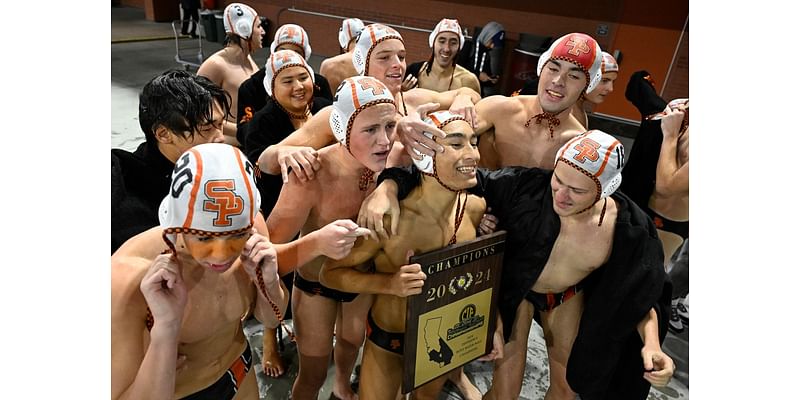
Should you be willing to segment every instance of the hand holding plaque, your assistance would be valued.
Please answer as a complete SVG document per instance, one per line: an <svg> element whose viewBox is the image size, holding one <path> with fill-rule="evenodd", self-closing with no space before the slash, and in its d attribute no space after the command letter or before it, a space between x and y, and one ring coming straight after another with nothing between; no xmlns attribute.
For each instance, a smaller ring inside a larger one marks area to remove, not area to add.
<svg viewBox="0 0 800 400"><path fill-rule="evenodd" d="M470 241L454 245L409 258L411 262L418 263L427 278L420 290L422 295L407 297L406 326L402 393L406 393L469 362L485 355L491 360L502 356L502 334L496 338L495 326L497 322L496 307L505 239L505 230Z"/></svg>

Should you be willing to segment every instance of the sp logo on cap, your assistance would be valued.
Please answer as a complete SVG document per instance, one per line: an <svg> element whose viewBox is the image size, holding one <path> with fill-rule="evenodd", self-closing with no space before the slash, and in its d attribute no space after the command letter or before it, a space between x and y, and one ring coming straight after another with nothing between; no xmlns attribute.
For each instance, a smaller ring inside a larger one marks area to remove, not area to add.
<svg viewBox="0 0 800 400"><path fill-rule="evenodd" d="M369 80L366 79L358 81L362 90L366 90L371 89L372 95L376 96L384 94L386 87L379 82L374 80Z"/></svg>
<svg viewBox="0 0 800 400"><path fill-rule="evenodd" d="M206 182L204 192L208 199L203 202L203 211L215 212L216 216L213 220L214 227L230 227L232 224L232 216L240 215L244 210L244 202L241 196L237 196L234 191L236 189L234 180L229 179L227 180L211 180Z"/></svg>
<svg viewBox="0 0 800 400"><path fill-rule="evenodd" d="M599 160L599 155L598 150L600 147L599 143L591 139L587 138L582 138L575 148L578 152L573 158L580 163L584 163L588 159L593 162Z"/></svg>
<svg viewBox="0 0 800 400"><path fill-rule="evenodd" d="M575 56L580 56L582 54L588 54L591 50L588 45L586 40L578 38L572 37L565 45L571 48L567 52Z"/></svg>

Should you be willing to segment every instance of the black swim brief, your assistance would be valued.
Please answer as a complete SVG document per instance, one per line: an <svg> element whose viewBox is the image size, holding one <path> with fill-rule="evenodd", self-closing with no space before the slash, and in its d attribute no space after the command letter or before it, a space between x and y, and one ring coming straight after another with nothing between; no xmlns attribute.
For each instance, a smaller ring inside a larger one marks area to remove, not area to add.
<svg viewBox="0 0 800 400"><path fill-rule="evenodd" d="M205 389L182 398L182 400L229 400L234 397L252 365L252 357L249 342L247 342L247 346L243 352L217 381Z"/></svg>
<svg viewBox="0 0 800 400"><path fill-rule="evenodd" d="M582 290L582 284L579 282L578 284L571 286L564 291L559 293L544 293L546 294L539 293L529 290L525 295L525 299L531 302L539 312L547 312L551 311L571 298Z"/></svg>
<svg viewBox="0 0 800 400"><path fill-rule="evenodd" d="M689 221L678 222L665 218L648 207L647 206L644 210L654 223L657 229L680 235L684 240L689 238Z"/></svg>
<svg viewBox="0 0 800 400"><path fill-rule="evenodd" d="M319 295L340 302L350 302L358 296L358 293L352 293L340 291L323 286L321 283L307 280L301 277L299 273L294 273L294 286L311 295Z"/></svg>
<svg viewBox="0 0 800 400"><path fill-rule="evenodd" d="M371 315L371 310L370 310L367 317L366 332L366 337L376 345L386 350L402 356L404 351L404 333L394 332L388 332L377 326Z"/></svg>

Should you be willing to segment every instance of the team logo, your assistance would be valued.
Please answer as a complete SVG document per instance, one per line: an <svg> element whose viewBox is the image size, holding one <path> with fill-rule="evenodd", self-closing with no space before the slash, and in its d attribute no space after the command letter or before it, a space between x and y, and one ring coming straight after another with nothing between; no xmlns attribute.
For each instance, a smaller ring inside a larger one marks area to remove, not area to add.
<svg viewBox="0 0 800 400"><path fill-rule="evenodd" d="M587 138L583 138L574 148L579 152L573 158L577 161L583 163L587 159L593 162L599 160L599 154L597 150L600 148L600 144L592 139Z"/></svg>
<svg viewBox="0 0 800 400"><path fill-rule="evenodd" d="M380 95L384 93L384 86L377 82L371 79L363 79L359 81L361 89L365 91L372 88L372 95L376 96Z"/></svg>
<svg viewBox="0 0 800 400"><path fill-rule="evenodd" d="M575 38L570 38L568 42L564 45L570 47L570 50L568 50L568 53L577 57L578 57L582 54L587 54L591 51L586 40L579 39Z"/></svg>
<svg viewBox="0 0 800 400"><path fill-rule="evenodd" d="M226 227L232 225L232 217L241 214L244 210L244 202L242 198L234 193L235 187L234 180L228 179L226 180L215 180L206 182L204 192L208 199L203 202L203 211L215 212L216 216L213 221L214 227Z"/></svg>

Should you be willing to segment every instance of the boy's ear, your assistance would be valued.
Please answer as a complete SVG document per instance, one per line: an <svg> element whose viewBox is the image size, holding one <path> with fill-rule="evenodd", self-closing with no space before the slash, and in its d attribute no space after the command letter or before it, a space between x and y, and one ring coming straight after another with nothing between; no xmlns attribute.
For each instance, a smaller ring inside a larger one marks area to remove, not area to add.
<svg viewBox="0 0 800 400"><path fill-rule="evenodd" d="M169 129L162 125L159 125L155 131L155 137L158 142L165 144L171 144L173 141L173 133Z"/></svg>

